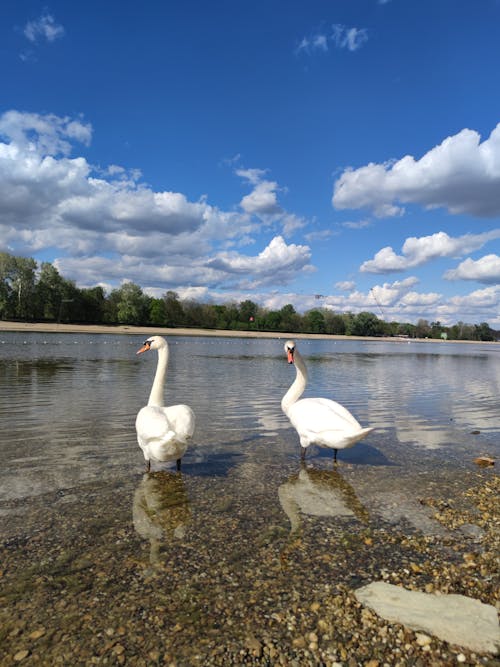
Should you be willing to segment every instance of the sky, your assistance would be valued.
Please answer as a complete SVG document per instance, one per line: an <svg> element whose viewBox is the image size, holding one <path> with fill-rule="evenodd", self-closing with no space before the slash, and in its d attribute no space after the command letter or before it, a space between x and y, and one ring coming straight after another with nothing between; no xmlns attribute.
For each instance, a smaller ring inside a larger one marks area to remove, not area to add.
<svg viewBox="0 0 500 667"><path fill-rule="evenodd" d="M61 274L81 287L103 286L107 292L130 280L155 297L173 289L182 298L219 303L252 300L271 310L290 303L300 312L319 307L345 312L373 311L381 319L416 323L421 319L445 324L485 322L500 327L500 0L142 0L72 0L2 0L0 14L0 251L54 263Z"/></svg>

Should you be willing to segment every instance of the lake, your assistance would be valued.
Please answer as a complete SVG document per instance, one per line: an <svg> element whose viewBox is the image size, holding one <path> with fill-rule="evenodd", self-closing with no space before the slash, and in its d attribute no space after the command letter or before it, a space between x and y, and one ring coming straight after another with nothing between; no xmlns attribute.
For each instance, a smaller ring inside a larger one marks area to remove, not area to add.
<svg viewBox="0 0 500 667"><path fill-rule="evenodd" d="M7 605L16 612L9 615L7 656L27 650L24 660L85 664L143 664L271 664L289 664L286 660L342 661L344 655L326 630L323 639L292 643L302 622L317 634L317 626L301 618L299 598L320 607L327 627L330 601L348 587L368 581L383 568L399 567L403 539L443 540L443 528L425 499L459 498L463 490L490 478L493 471L479 469L473 461L478 455L498 456L500 448L500 345L401 341L297 340L310 374L305 396L332 397L350 410L362 425L376 430L350 450L339 451L339 466L334 469L331 450L309 448L305 466L301 466L298 436L281 411L279 402L296 375L283 354L284 339L169 337L170 357L165 404L188 403L197 415L196 432L178 474L165 466L153 465L154 474L144 475L144 460L136 441L134 423L137 412L147 401L157 361L156 352L135 356L143 338L126 335L48 334L0 332L0 423L2 427L0 485L2 561L9 583ZM348 539L370 545L378 535L384 563L360 556ZM349 566L332 568L332 544L356 554ZM444 543L436 547L434 557L439 560Z"/></svg>

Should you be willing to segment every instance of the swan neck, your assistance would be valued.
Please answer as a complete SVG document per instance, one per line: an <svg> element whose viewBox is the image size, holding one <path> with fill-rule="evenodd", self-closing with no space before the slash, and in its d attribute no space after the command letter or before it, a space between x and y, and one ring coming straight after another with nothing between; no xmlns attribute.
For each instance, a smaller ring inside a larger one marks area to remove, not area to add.
<svg viewBox="0 0 500 667"><path fill-rule="evenodd" d="M296 378L283 398L281 403L282 409L285 413L300 397L304 391L308 380L307 371L303 360L299 352L295 350L294 359L294 363L296 370Z"/></svg>
<svg viewBox="0 0 500 667"><path fill-rule="evenodd" d="M164 387L166 378L168 361L168 347L162 347L158 349L158 361L155 375L148 402L148 405L162 407L164 406Z"/></svg>

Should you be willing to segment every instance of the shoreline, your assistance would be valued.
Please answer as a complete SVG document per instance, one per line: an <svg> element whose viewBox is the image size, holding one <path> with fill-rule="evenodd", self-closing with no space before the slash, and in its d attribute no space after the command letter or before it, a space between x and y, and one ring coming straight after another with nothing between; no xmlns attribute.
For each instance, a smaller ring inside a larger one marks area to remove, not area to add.
<svg viewBox="0 0 500 667"><path fill-rule="evenodd" d="M376 341L381 342L406 343L474 344L497 345L500 341L442 340L444 339L393 337L353 336L346 335L260 331L246 331L178 327L174 328L164 327L154 327L127 325L95 325L56 323L33 323L5 321L0 321L0 332L58 333L102 334L125 335L146 335L224 337L240 338L283 339L287 338L296 339L341 340Z"/></svg>

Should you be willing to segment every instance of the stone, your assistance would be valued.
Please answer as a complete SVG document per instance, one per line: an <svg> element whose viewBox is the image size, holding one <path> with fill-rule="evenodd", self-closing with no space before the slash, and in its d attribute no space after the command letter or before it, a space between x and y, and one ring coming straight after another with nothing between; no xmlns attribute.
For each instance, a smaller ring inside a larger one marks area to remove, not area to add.
<svg viewBox="0 0 500 667"><path fill-rule="evenodd" d="M500 648L500 627L496 610L492 605L487 605L475 599L456 594L438 595L409 590L384 582L374 582L356 590L355 595L360 603L370 608L387 621L400 623L413 630L428 633L450 643L481 653L496 653Z"/></svg>

